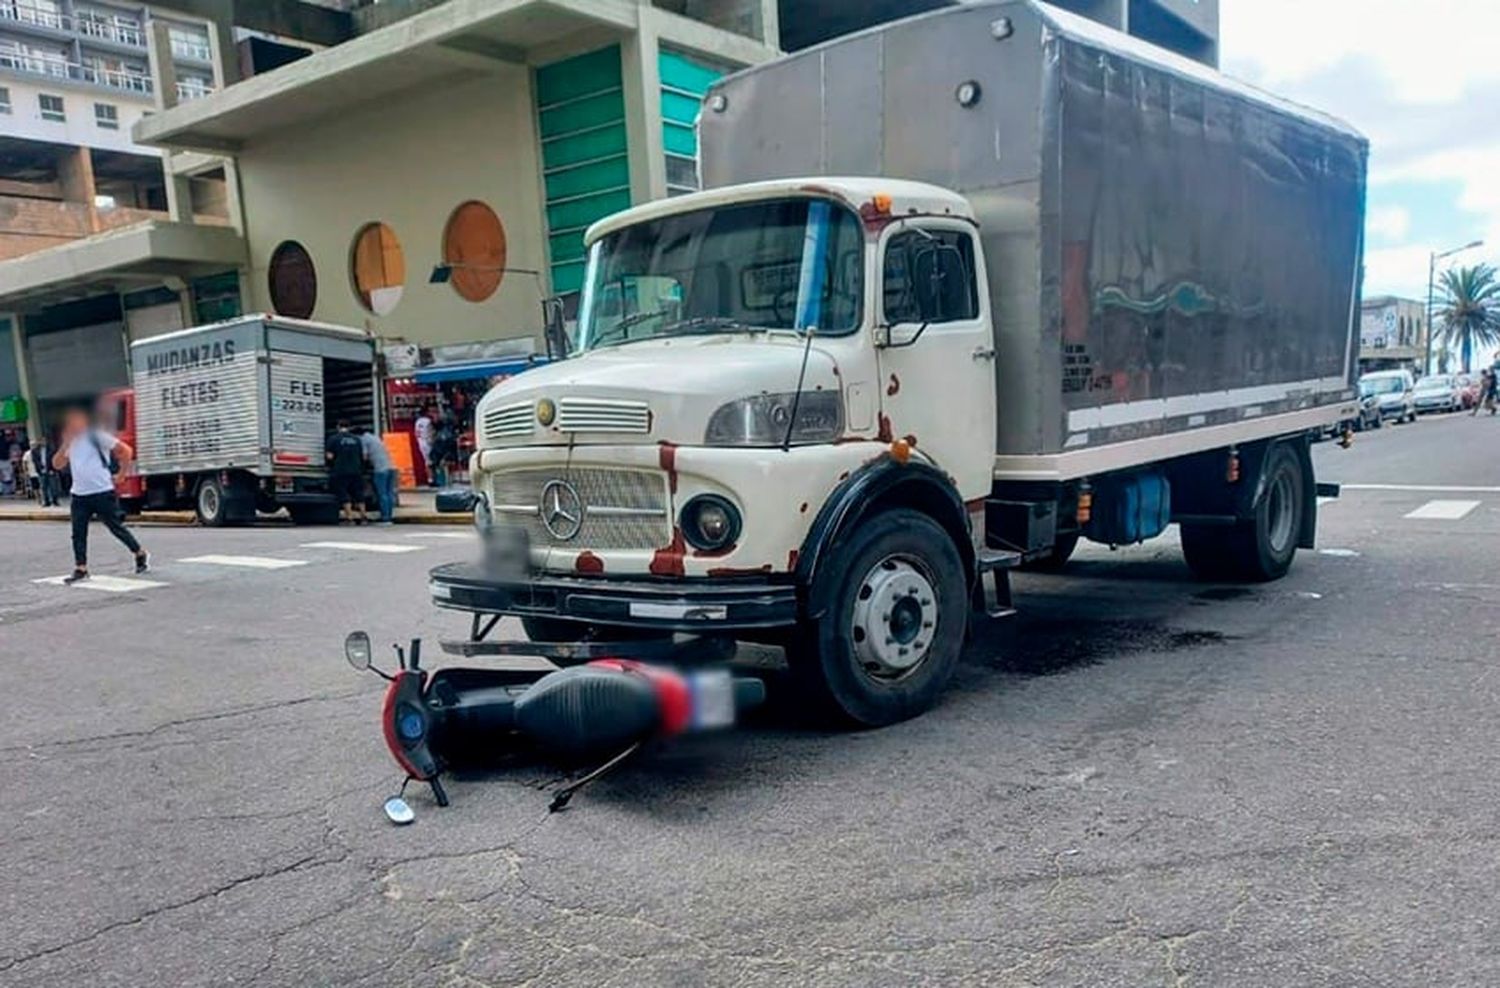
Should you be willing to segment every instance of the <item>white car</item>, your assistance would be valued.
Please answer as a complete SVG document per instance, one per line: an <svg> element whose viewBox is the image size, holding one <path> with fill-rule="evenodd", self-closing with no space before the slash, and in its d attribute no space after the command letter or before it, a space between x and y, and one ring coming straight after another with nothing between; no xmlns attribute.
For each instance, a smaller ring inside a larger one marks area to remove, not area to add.
<svg viewBox="0 0 1500 988"><path fill-rule="evenodd" d="M1417 410L1414 397L1414 383L1412 373L1406 370L1368 372L1360 378L1359 385L1361 398L1373 397L1377 400L1382 421L1411 422L1417 419Z"/></svg>
<svg viewBox="0 0 1500 988"><path fill-rule="evenodd" d="M1415 384L1413 398L1417 412L1422 413L1438 411L1449 412L1460 410L1463 404L1462 387L1456 375L1438 374L1424 377Z"/></svg>

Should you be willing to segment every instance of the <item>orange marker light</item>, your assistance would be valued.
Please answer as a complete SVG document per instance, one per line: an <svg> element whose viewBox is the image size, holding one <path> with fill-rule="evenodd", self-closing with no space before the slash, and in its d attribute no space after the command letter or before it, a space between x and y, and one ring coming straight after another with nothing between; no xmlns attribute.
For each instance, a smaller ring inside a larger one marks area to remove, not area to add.
<svg viewBox="0 0 1500 988"><path fill-rule="evenodd" d="M1076 520L1079 525L1086 525L1091 521L1092 503L1092 492L1084 490L1079 492L1078 497L1076 515Z"/></svg>
<svg viewBox="0 0 1500 988"><path fill-rule="evenodd" d="M890 449L891 456L898 463L903 465L909 462L912 448L910 443L903 439L899 439L892 442Z"/></svg>
<svg viewBox="0 0 1500 988"><path fill-rule="evenodd" d="M887 215L891 213L893 206L893 200L891 195L883 193L875 195L872 200L873 205L877 213Z"/></svg>

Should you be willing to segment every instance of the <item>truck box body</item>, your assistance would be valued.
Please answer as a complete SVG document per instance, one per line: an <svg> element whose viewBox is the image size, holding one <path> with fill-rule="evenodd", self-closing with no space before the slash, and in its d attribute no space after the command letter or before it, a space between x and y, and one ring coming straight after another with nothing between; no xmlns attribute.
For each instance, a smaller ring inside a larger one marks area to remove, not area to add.
<svg viewBox="0 0 1500 988"><path fill-rule="evenodd" d="M358 427L374 426L374 351L372 339L358 330L259 315L190 329L137 342L131 346L132 379L136 398L136 429L139 470L143 475L192 474L206 471L243 470L262 476L324 471L324 439L339 417Z"/></svg>
<svg viewBox="0 0 1500 988"><path fill-rule="evenodd" d="M1340 122L1268 96L1185 59L1040 3L1014 0L958 6L861 33L729 77L716 85L699 121L704 181L710 187L795 175L864 175L919 180L954 189L973 203L987 259L995 325L998 408L997 475L1040 478L1079 475L1068 462L1107 468L1194 449L1193 440L1253 433L1263 418L1266 434L1333 420L1354 398L1367 143ZM977 86L978 101L964 107L957 92L965 82Z"/></svg>

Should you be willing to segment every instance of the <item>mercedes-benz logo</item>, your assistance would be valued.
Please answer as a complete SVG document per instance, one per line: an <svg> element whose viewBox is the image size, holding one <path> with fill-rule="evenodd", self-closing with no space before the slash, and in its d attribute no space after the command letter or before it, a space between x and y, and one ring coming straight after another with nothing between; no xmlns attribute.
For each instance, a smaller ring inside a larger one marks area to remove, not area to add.
<svg viewBox="0 0 1500 988"><path fill-rule="evenodd" d="M548 482L542 490L539 507L542 524L552 536L560 541L570 541L578 535L583 524L584 510L583 501L577 490L566 481L555 479Z"/></svg>

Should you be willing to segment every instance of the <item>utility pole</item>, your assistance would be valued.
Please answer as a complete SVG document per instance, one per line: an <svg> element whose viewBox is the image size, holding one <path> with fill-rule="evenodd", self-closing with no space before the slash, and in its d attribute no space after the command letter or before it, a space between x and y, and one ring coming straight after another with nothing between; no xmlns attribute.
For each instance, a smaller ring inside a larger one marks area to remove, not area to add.
<svg viewBox="0 0 1500 988"><path fill-rule="evenodd" d="M1430 253L1428 292L1426 306L1426 336L1425 355L1422 370L1423 376L1433 372L1432 363L1434 329L1433 322L1433 313L1436 265L1438 261L1484 245L1484 240L1476 240L1465 245L1440 253L1436 252Z"/></svg>

